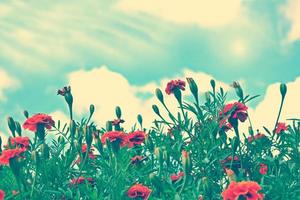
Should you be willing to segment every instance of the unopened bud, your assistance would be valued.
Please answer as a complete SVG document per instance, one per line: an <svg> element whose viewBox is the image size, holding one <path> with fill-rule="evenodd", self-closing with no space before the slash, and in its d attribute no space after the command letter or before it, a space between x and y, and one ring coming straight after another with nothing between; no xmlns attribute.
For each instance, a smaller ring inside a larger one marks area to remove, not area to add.
<svg viewBox="0 0 300 200"><path fill-rule="evenodd" d="M29 114L27 110L24 110L23 113L26 118L29 118Z"/></svg>
<svg viewBox="0 0 300 200"><path fill-rule="evenodd" d="M95 110L95 107L92 103L90 106L90 110L89 108L90 112L90 116L92 116Z"/></svg>
<svg viewBox="0 0 300 200"><path fill-rule="evenodd" d="M280 91L282 98L284 98L287 92L287 88L286 84L282 83L281 85L280 83Z"/></svg>
<svg viewBox="0 0 300 200"><path fill-rule="evenodd" d="M162 92L158 87L155 91L156 96L160 102L164 104L164 98Z"/></svg>
<svg viewBox="0 0 300 200"><path fill-rule="evenodd" d="M160 116L160 112L158 107L156 106L158 105L152 105L152 108L155 113L159 116Z"/></svg>
<svg viewBox="0 0 300 200"><path fill-rule="evenodd" d="M139 114L137 117L137 119L140 125L142 125L143 121L143 119L141 115Z"/></svg>
<svg viewBox="0 0 300 200"><path fill-rule="evenodd" d="M7 118L8 126L11 132L13 137L15 137L15 135L16 127L15 122L12 117L9 117Z"/></svg>
<svg viewBox="0 0 300 200"><path fill-rule="evenodd" d="M17 134L20 136L22 135L22 131L20 123L16 121L15 123L16 129Z"/></svg>
<svg viewBox="0 0 300 200"><path fill-rule="evenodd" d="M212 79L210 81L211 86L213 89L214 91L215 89L215 81L216 80Z"/></svg>
<svg viewBox="0 0 300 200"><path fill-rule="evenodd" d="M189 85L190 90L194 97L197 103L198 103L198 89L197 85L194 80L193 78L187 78L187 81Z"/></svg>
<svg viewBox="0 0 300 200"><path fill-rule="evenodd" d="M121 110L121 109L118 105L115 110L117 118L120 119L121 117L121 113L122 115Z"/></svg>

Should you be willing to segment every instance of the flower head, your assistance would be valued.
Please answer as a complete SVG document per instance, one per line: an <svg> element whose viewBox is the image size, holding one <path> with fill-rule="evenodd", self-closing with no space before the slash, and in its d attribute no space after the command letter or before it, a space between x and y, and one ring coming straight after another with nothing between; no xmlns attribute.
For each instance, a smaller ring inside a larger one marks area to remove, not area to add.
<svg viewBox="0 0 300 200"><path fill-rule="evenodd" d="M174 182L178 181L180 179L184 176L184 172L180 172L177 174L172 174L170 177L171 181Z"/></svg>
<svg viewBox="0 0 300 200"><path fill-rule="evenodd" d="M248 138L248 142L253 142L251 141L257 140L262 138L266 138L266 136L264 134L258 133L257 134L253 136L249 136Z"/></svg>
<svg viewBox="0 0 300 200"><path fill-rule="evenodd" d="M129 134L128 134L127 138L129 145L128 145L130 148L136 145L139 145L144 142L146 136L145 132L141 131L137 131L133 132Z"/></svg>
<svg viewBox="0 0 300 200"><path fill-rule="evenodd" d="M4 200L5 194L6 193L2 190L0 190L0 200Z"/></svg>
<svg viewBox="0 0 300 200"><path fill-rule="evenodd" d="M14 146L17 146L23 148L23 147L25 148L29 147L30 141L28 137L23 137L19 136L21 137L16 137L10 138L10 144Z"/></svg>
<svg viewBox="0 0 300 200"><path fill-rule="evenodd" d="M238 119L242 122L243 122L247 119L248 115L246 111L247 111L248 107L244 105L245 104L238 102L234 102L236 103L233 103L225 105L224 109L219 111L219 115L221 119L223 119L227 117L234 119Z"/></svg>
<svg viewBox="0 0 300 200"><path fill-rule="evenodd" d="M102 135L101 140L102 144L106 144L106 140L109 139L109 141L113 143L114 142L119 142L120 146L122 147L126 145L127 143L127 135L124 133L120 131L111 131L109 132L108 132Z"/></svg>
<svg viewBox="0 0 300 200"><path fill-rule="evenodd" d="M186 85L185 81L179 80L179 79L177 80L171 80L171 81L167 83L167 88L166 86L165 92L169 95L174 92L175 89L179 89L184 91L185 89L185 85Z"/></svg>
<svg viewBox="0 0 300 200"><path fill-rule="evenodd" d="M259 170L260 174L265 175L266 174L268 170L268 166L265 164L260 163L260 169Z"/></svg>
<svg viewBox="0 0 300 200"><path fill-rule="evenodd" d="M90 147L90 151L88 153L89 158L94 159L95 159L96 156L93 154L94 148L92 147ZM87 144L83 144L82 147L82 153L86 153L87 151Z"/></svg>
<svg viewBox="0 0 300 200"><path fill-rule="evenodd" d="M65 96L66 94L67 93L71 91L71 87L70 86L67 86L63 87L64 88L58 90L57 93L57 95Z"/></svg>
<svg viewBox="0 0 300 200"><path fill-rule="evenodd" d="M279 122L276 127L275 133L278 134L282 132L280 131L285 131L289 128L288 127L285 123Z"/></svg>
<svg viewBox="0 0 300 200"><path fill-rule="evenodd" d="M137 164L143 161L144 159L144 157L140 156L135 156L131 158L131 164Z"/></svg>
<svg viewBox="0 0 300 200"><path fill-rule="evenodd" d="M37 127L40 126L41 126L47 129L51 129L55 122L53 121L52 117L46 114L45 114L40 113L36 114L26 120L23 125L23 128L35 132L37 131Z"/></svg>
<svg viewBox="0 0 300 200"><path fill-rule="evenodd" d="M70 185L76 185L84 183L86 180L89 184L93 184L94 183L94 179L92 178L86 178L81 176L77 178L73 178L70 182Z"/></svg>
<svg viewBox="0 0 300 200"><path fill-rule="evenodd" d="M226 190L223 191L222 194L224 200L236 200L240 198L238 197L244 197L244 199L249 200L262 200L264 196L263 195L263 194L258 193L261 188L261 186L257 183L253 181L246 181L238 182L232 181Z"/></svg>
<svg viewBox="0 0 300 200"><path fill-rule="evenodd" d="M135 184L134 186L130 187L127 193L128 197L131 198L142 198L143 200L147 200L149 198L151 191L148 187L141 184Z"/></svg>
<svg viewBox="0 0 300 200"><path fill-rule="evenodd" d="M12 159L16 157L20 157L19 156L26 151L26 149L24 148L14 148L16 149L11 149L3 150L1 155L0 156L0 165L8 165L11 158Z"/></svg>

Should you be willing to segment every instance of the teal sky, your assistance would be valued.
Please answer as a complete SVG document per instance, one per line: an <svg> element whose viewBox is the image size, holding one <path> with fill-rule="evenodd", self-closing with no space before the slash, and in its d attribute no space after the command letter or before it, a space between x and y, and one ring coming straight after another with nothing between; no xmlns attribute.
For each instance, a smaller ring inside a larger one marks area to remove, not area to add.
<svg viewBox="0 0 300 200"><path fill-rule="evenodd" d="M233 4L232 8L221 9L218 3L207 8L210 14L204 15L198 13L205 12L205 0L193 7L194 0L185 1L189 6L181 8L186 9L195 7L195 11L180 12L176 15L168 16L172 11L180 8L176 7L178 0L174 3L159 5L159 1L154 1L151 7L141 5L143 1L131 0L118 1L114 0L86 1L39 1L35 0L23 1L8 1L2 0L0 4L0 68L19 83L4 90L5 99L0 99L0 114L2 119L9 115L17 116L21 120L20 114L24 108L34 112L50 112L64 108L61 98L56 97L56 89L61 87L68 83L67 74L79 70L87 70L104 65L110 70L120 73L133 85L144 85L152 81L158 82L164 78L173 77L182 73L183 68L206 73L223 82L230 83L235 80L241 80L250 94L264 94L268 86L276 82L291 82L300 76L300 18L295 17L296 13L300 13L300 2L296 0L267 0L263 1L255 0L228 0L228 7ZM232 9L237 14L224 21L220 12L231 13ZM200 14L196 17L185 18L187 14ZM0 122L0 130L4 130L5 123Z"/></svg>

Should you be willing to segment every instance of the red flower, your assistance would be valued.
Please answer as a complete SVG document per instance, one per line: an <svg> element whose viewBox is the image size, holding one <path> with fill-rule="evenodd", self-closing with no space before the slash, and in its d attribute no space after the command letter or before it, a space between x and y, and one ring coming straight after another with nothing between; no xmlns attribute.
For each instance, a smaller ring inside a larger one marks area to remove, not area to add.
<svg viewBox="0 0 300 200"><path fill-rule="evenodd" d="M89 184L93 184L94 182L93 178L85 178L81 176L82 177L72 179L70 182L70 185L76 185L84 183L86 180Z"/></svg>
<svg viewBox="0 0 300 200"><path fill-rule="evenodd" d="M16 148L14 149L9 149L2 151L2 153L0 157L0 165L8 165L10 160L10 159L20 156L20 154L21 154L27 150L24 148Z"/></svg>
<svg viewBox="0 0 300 200"><path fill-rule="evenodd" d="M268 166L266 164L262 164L261 162L260 167L259 171L261 173L259 174L265 175L266 174L268 170Z"/></svg>
<svg viewBox="0 0 300 200"><path fill-rule="evenodd" d="M177 176L177 174L172 174L170 177L171 181L174 182L175 182L180 179L184 176L184 172L179 172Z"/></svg>
<svg viewBox="0 0 300 200"><path fill-rule="evenodd" d="M95 159L96 156L93 154L94 148L92 147L90 147L90 150L88 154L89 158L94 159ZM87 151L87 144L83 144L82 147L82 153L86 153Z"/></svg>
<svg viewBox="0 0 300 200"><path fill-rule="evenodd" d="M139 145L144 142L146 134L142 131L137 131L130 133L127 137L128 143L129 141L129 146L130 148L136 145Z"/></svg>
<svg viewBox="0 0 300 200"><path fill-rule="evenodd" d="M248 138L248 142L252 142L254 140L261 139L259 138L263 138L267 137L263 134L259 133L253 136L249 136Z"/></svg>
<svg viewBox="0 0 300 200"><path fill-rule="evenodd" d="M285 123L279 122L276 127L276 132L275 130L276 134L278 134L282 132L280 131L285 131L289 128L288 127Z"/></svg>
<svg viewBox="0 0 300 200"><path fill-rule="evenodd" d="M141 156L133 156L135 157L131 158L131 164L135 164L139 163L145 159Z"/></svg>
<svg viewBox="0 0 300 200"><path fill-rule="evenodd" d="M258 193L259 190L261 190L261 186L257 183L253 181L246 181L238 182L232 181L234 182L231 182L227 189L222 192L223 200L236 200L240 198L238 197L243 197L247 200L261 200L264 198L263 194Z"/></svg>
<svg viewBox="0 0 300 200"><path fill-rule="evenodd" d="M230 104L225 105L224 110L220 110L219 113L219 115L221 118L222 119L227 117L235 119L239 119L242 123L243 122L247 119L248 115L246 112L248 108L248 107L244 105L245 104L238 102L234 102L236 103Z"/></svg>
<svg viewBox="0 0 300 200"><path fill-rule="evenodd" d="M0 200L4 200L5 194L6 193L2 190L0 190Z"/></svg>
<svg viewBox="0 0 300 200"><path fill-rule="evenodd" d="M115 126L125 122L125 120L121 119L113 119L115 120L111 121L112 125Z"/></svg>
<svg viewBox="0 0 300 200"><path fill-rule="evenodd" d="M106 140L109 139L111 143L112 142L119 142L121 147L125 146L127 143L127 135L124 133L120 131L112 131L108 132L102 135L101 140L102 143L105 144L106 144Z"/></svg>
<svg viewBox="0 0 300 200"><path fill-rule="evenodd" d="M174 92L175 89L179 89L184 91L185 89L185 85L186 85L185 81L179 80L179 79L177 80L171 80L171 81L167 83L167 88L166 86L165 92L169 95Z"/></svg>
<svg viewBox="0 0 300 200"><path fill-rule="evenodd" d="M219 123L219 128L224 130L225 132L231 129L232 127L232 126L227 120L227 118L223 118L225 119L221 119Z"/></svg>
<svg viewBox="0 0 300 200"><path fill-rule="evenodd" d="M67 86L63 87L64 88L58 90L57 93L57 95L65 96L66 94L67 93L71 91L71 87L70 86Z"/></svg>
<svg viewBox="0 0 300 200"><path fill-rule="evenodd" d="M30 141L29 143L29 138L27 137L13 137L15 138L10 138L10 144L12 145L16 145L17 147L17 145L22 148L22 147L26 148L29 147Z"/></svg>
<svg viewBox="0 0 300 200"><path fill-rule="evenodd" d="M48 129L51 129L55 122L53 120L51 116L45 114L39 113L38 113L29 118L24 122L23 127L25 129L27 129L31 131L36 132L38 126L42 126Z"/></svg>
<svg viewBox="0 0 300 200"><path fill-rule="evenodd" d="M140 184L136 184L130 188L127 193L129 198L137 198L139 197L143 199L143 200L147 200L149 198L151 191L147 186L144 186Z"/></svg>
<svg viewBox="0 0 300 200"><path fill-rule="evenodd" d="M220 161L221 164L224 169L229 168L231 165L232 162L232 167L239 168L241 167L241 163L239 158L238 156L234 156L232 159L232 156L229 156L227 157L223 160Z"/></svg>

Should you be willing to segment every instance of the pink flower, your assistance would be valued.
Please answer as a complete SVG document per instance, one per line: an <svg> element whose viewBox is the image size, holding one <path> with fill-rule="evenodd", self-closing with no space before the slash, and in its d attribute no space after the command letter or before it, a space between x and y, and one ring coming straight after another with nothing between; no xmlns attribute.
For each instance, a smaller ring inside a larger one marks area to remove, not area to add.
<svg viewBox="0 0 300 200"><path fill-rule="evenodd" d="M101 141L104 146L106 144L106 140L109 139L109 141L113 143L114 142L119 142L120 146L122 147L126 146L128 141L127 139L127 135L124 133L120 131L111 131L106 133L101 136Z"/></svg>
<svg viewBox="0 0 300 200"><path fill-rule="evenodd" d="M11 158L12 159L16 157L20 157L19 156L26 151L26 149L24 148L14 148L16 149L11 149L3 150L1 155L0 158L0 165L8 165Z"/></svg>
<svg viewBox="0 0 300 200"><path fill-rule="evenodd" d="M55 122L53 120L51 116L45 114L39 113L38 113L29 118L24 122L23 127L25 129L27 129L31 131L36 132L38 126L42 126L46 128L47 129L51 129Z"/></svg>
<svg viewBox="0 0 300 200"><path fill-rule="evenodd" d="M177 176L177 174L172 174L170 177L171 181L174 182L178 181L180 179L184 176L184 172L179 172Z"/></svg>
<svg viewBox="0 0 300 200"><path fill-rule="evenodd" d="M268 166L266 164L262 164L261 162L260 167L259 171L261 173L259 174L265 175L266 174L268 170Z"/></svg>
<svg viewBox="0 0 300 200"><path fill-rule="evenodd" d="M130 188L129 189L127 193L128 197L131 198L140 198L144 200L147 200L149 198L151 191L151 189L150 189L146 186L140 184L136 184Z"/></svg>
<svg viewBox="0 0 300 200"><path fill-rule="evenodd" d="M246 111L247 111L248 107L242 103L238 102L234 102L236 103L233 103L225 105L224 110L220 110L219 113L220 118L223 119L227 117L229 118L238 119L242 122L243 122L247 119L248 115Z"/></svg>
<svg viewBox="0 0 300 200"><path fill-rule="evenodd" d="M133 156L135 157L131 158L131 164L136 164L141 162L145 159L141 156Z"/></svg>
<svg viewBox="0 0 300 200"><path fill-rule="evenodd" d="M253 136L249 136L248 138L248 142L252 142L254 140L260 139L263 138L267 137L263 134L259 133Z"/></svg>
<svg viewBox="0 0 300 200"><path fill-rule="evenodd" d="M0 200L4 200L5 194L6 193L2 190L0 190Z"/></svg>
<svg viewBox="0 0 300 200"><path fill-rule="evenodd" d="M86 180L89 184L93 184L94 183L94 179L92 178L87 178L80 176L82 177L72 179L70 182L70 185L76 185L84 183Z"/></svg>
<svg viewBox="0 0 300 200"><path fill-rule="evenodd" d="M185 85L186 85L185 81L179 80L179 79L177 80L171 80L171 81L167 83L167 87L166 87L165 91L169 96L172 92L173 94L175 89L179 89L184 91L185 89Z"/></svg>
<svg viewBox="0 0 300 200"><path fill-rule="evenodd" d="M282 132L280 131L285 131L289 128L288 127L285 123L279 122L276 127L276 132L275 130L276 134L278 134Z"/></svg>
<svg viewBox="0 0 300 200"><path fill-rule="evenodd" d="M146 135L146 133L142 131L136 131L134 132L133 132L129 134L128 133L127 139L129 143L128 146L130 148L136 145L139 145L143 143L145 139Z"/></svg>
<svg viewBox="0 0 300 200"><path fill-rule="evenodd" d="M21 148L24 147L26 148L29 147L30 141L29 143L29 138L27 137L13 137L15 138L10 138L10 144L13 145L21 147Z"/></svg>

